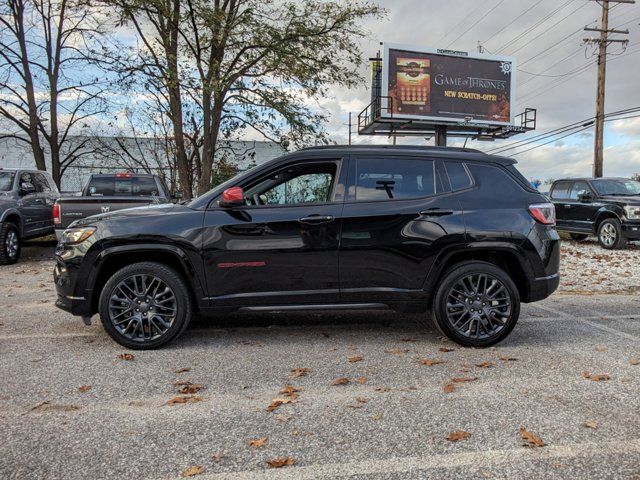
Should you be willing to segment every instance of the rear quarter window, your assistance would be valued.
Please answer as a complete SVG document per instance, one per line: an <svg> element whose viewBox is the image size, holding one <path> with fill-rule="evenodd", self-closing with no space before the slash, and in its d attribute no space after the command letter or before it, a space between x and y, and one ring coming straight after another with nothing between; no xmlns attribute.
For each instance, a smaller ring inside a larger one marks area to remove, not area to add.
<svg viewBox="0 0 640 480"><path fill-rule="evenodd" d="M444 163L447 174L450 182L451 188L453 191L465 189L471 185L472 181L464 165L460 162L446 161Z"/></svg>
<svg viewBox="0 0 640 480"><path fill-rule="evenodd" d="M491 194L497 197L506 198L510 195L515 195L522 194L524 190L505 170L497 166L480 164L466 163L477 185L486 192L491 192Z"/></svg>

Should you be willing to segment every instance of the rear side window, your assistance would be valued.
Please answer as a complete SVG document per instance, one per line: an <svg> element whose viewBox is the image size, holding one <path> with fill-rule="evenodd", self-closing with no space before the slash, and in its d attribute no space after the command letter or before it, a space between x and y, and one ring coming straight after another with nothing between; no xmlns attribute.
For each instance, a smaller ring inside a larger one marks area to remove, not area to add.
<svg viewBox="0 0 640 480"><path fill-rule="evenodd" d="M571 187L572 183L570 182L559 182L554 185L552 191L551 189L550 195L552 199L568 199L569 197Z"/></svg>
<svg viewBox="0 0 640 480"><path fill-rule="evenodd" d="M454 162L448 161L444 162L446 171L450 181L451 187L453 191L460 190L469 187L472 183L471 179L468 174L464 165L460 162Z"/></svg>
<svg viewBox="0 0 640 480"><path fill-rule="evenodd" d="M376 158L370 159L363 158L357 159L356 176L356 201L372 201L417 198L435 194L435 175L434 170L435 162L431 160L417 159L388 159Z"/></svg>
<svg viewBox="0 0 640 480"><path fill-rule="evenodd" d="M524 191L509 174L501 168L496 166L468 163L467 166L476 182L482 190L494 192L496 196L507 199L509 194L518 194Z"/></svg>
<svg viewBox="0 0 640 480"><path fill-rule="evenodd" d="M159 196L158 187L153 177L95 177L91 179L88 190L88 195L93 196Z"/></svg>
<svg viewBox="0 0 640 480"><path fill-rule="evenodd" d="M44 174L36 173L32 175L34 176L33 177L37 191L40 192L51 192L52 190L47 179Z"/></svg>

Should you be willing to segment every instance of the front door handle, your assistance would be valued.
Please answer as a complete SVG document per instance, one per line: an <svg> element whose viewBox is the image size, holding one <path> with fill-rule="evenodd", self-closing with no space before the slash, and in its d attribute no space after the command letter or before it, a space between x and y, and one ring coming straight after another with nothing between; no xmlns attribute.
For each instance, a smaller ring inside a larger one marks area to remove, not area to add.
<svg viewBox="0 0 640 480"><path fill-rule="evenodd" d="M420 215L426 216L437 217L451 215L455 212L454 211L450 209L445 209L434 208L423 211L420 212Z"/></svg>
<svg viewBox="0 0 640 480"><path fill-rule="evenodd" d="M325 216L321 215L310 215L312 216L303 217L298 219L299 222L307 224L319 224L332 222L334 219L334 217L329 215Z"/></svg>
<svg viewBox="0 0 640 480"><path fill-rule="evenodd" d="M570 205L565 204L564 207L567 208L572 208L572 205L568 204Z"/></svg>

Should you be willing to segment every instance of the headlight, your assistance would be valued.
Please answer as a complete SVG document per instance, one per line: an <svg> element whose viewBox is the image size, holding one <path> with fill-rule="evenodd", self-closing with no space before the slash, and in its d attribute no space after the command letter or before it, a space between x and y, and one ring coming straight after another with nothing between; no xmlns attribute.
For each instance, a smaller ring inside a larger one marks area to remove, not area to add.
<svg viewBox="0 0 640 480"><path fill-rule="evenodd" d="M75 244L80 243L84 241L90 237L95 231L97 227L76 227L74 228L69 228L64 231L60 240L60 244Z"/></svg>
<svg viewBox="0 0 640 480"><path fill-rule="evenodd" d="M640 206L625 206L624 208L627 218L631 220L640 220Z"/></svg>

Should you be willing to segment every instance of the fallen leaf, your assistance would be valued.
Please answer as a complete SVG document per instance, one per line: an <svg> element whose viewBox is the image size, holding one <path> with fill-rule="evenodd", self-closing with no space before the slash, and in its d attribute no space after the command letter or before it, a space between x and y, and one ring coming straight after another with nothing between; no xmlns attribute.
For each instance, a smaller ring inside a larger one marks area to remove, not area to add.
<svg viewBox="0 0 640 480"><path fill-rule="evenodd" d="M198 475L204 473L204 467L200 466L193 466L185 469L184 469L182 473L182 477L190 477Z"/></svg>
<svg viewBox="0 0 640 480"><path fill-rule="evenodd" d="M194 384L190 382L179 382L175 385L178 386L182 385L182 388L179 389L179 393L184 394L194 394L198 392L205 387L201 384Z"/></svg>
<svg viewBox="0 0 640 480"><path fill-rule="evenodd" d="M492 362L486 361L479 364L476 364L476 367L481 368L491 368L495 366L496 365Z"/></svg>
<svg viewBox="0 0 640 480"><path fill-rule="evenodd" d="M478 379L478 377L453 377L455 378L451 378L451 381L455 383L463 383L470 382L474 381Z"/></svg>
<svg viewBox="0 0 640 480"><path fill-rule="evenodd" d="M271 412L275 410L282 405L291 403L295 400L291 398L274 398L271 403L267 408L267 412Z"/></svg>
<svg viewBox="0 0 640 480"><path fill-rule="evenodd" d="M295 377L300 377L308 375L311 371L311 369L309 368L296 368L292 370L292 372Z"/></svg>
<svg viewBox="0 0 640 480"><path fill-rule="evenodd" d="M122 360L129 361L133 361L135 358L136 357L132 354L128 353L124 353L120 354L116 357Z"/></svg>
<svg viewBox="0 0 640 480"><path fill-rule="evenodd" d="M365 377L359 377L357 380L358 383L362 384L366 384L368 379Z"/></svg>
<svg viewBox="0 0 640 480"><path fill-rule="evenodd" d="M88 392L91 388L91 386L89 385L84 385L80 387L79 386L79 391L83 393L84 393Z"/></svg>
<svg viewBox="0 0 640 480"><path fill-rule="evenodd" d="M385 393L390 391L391 389L388 387L379 387L374 390L381 393Z"/></svg>
<svg viewBox="0 0 640 480"><path fill-rule="evenodd" d="M285 466L291 466L295 464L295 460L291 457L286 457L284 458L280 458L269 460L266 462L270 468L281 468Z"/></svg>
<svg viewBox="0 0 640 480"><path fill-rule="evenodd" d="M409 352L409 350L408 349L404 349L394 348L395 349L385 350L385 354L386 353L397 355L403 355Z"/></svg>
<svg viewBox="0 0 640 480"><path fill-rule="evenodd" d="M442 346L442 347L439 348L439 351L444 353L451 352L455 350L454 348L450 348Z"/></svg>
<svg viewBox="0 0 640 480"><path fill-rule="evenodd" d="M70 404L62 404L64 405L56 404L51 404L50 401L42 401L30 409L33 411L64 411L68 412L80 410L80 407L76 405Z"/></svg>
<svg viewBox="0 0 640 480"><path fill-rule="evenodd" d="M374 420L379 421L383 418L383 414L381 413L377 413L379 414L375 414L373 417Z"/></svg>
<svg viewBox="0 0 640 480"><path fill-rule="evenodd" d="M192 371L191 370L191 368L187 367L186 368L182 368L175 371L176 374L184 373Z"/></svg>
<svg viewBox="0 0 640 480"><path fill-rule="evenodd" d="M196 403L197 403L203 400L202 397L194 395L188 395L190 396L175 397L167 401L167 406L172 406L177 404Z"/></svg>
<svg viewBox="0 0 640 480"><path fill-rule="evenodd" d="M262 447L267 444L268 440L267 436L262 438L256 439L254 439L249 441L249 446L256 449Z"/></svg>
<svg viewBox="0 0 640 480"><path fill-rule="evenodd" d="M278 414L276 415L275 416L276 420L277 420L281 422L285 422L291 419L291 415L282 414Z"/></svg>
<svg viewBox="0 0 640 480"><path fill-rule="evenodd" d="M350 383L350 379L345 377L341 377L334 380L331 384L333 386L346 385Z"/></svg>
<svg viewBox="0 0 640 480"><path fill-rule="evenodd" d="M600 374L592 374L588 371L584 371L583 373L583 377L590 380L595 381L605 381L610 380L610 376L608 373Z"/></svg>
<svg viewBox="0 0 640 480"><path fill-rule="evenodd" d="M348 362L350 363L354 363L359 362L363 360L363 356L357 355L353 356L351 356L347 358Z"/></svg>
<svg viewBox="0 0 640 480"><path fill-rule="evenodd" d="M367 399L366 399L362 397L357 397L356 399L356 403L354 404L349 405L350 408L358 409L363 407L362 406L366 403L367 403Z"/></svg>
<svg viewBox="0 0 640 480"><path fill-rule="evenodd" d="M541 447L545 446L544 441L537 435L531 432L527 431L524 427L520 427L520 432L522 439L525 443L525 446L536 447Z"/></svg>
<svg viewBox="0 0 640 480"><path fill-rule="evenodd" d="M592 420L589 420L584 423L584 425L585 427L593 429L597 429L598 428L598 424L596 421Z"/></svg>
<svg viewBox="0 0 640 480"><path fill-rule="evenodd" d="M447 440L452 442L456 442L468 439L471 435L470 433L463 430L459 430L452 432L448 435Z"/></svg>
<svg viewBox="0 0 640 480"><path fill-rule="evenodd" d="M220 453L216 453L211 455L213 456L211 457L214 463L219 463L223 457L224 456Z"/></svg>
<svg viewBox="0 0 640 480"><path fill-rule="evenodd" d="M444 393L451 393L455 391L455 386L453 383L449 383L445 385L443 389Z"/></svg>
<svg viewBox="0 0 640 480"><path fill-rule="evenodd" d="M419 364L427 366L432 366L441 364L445 363L445 361L437 360L426 359L422 359Z"/></svg>
<svg viewBox="0 0 640 480"><path fill-rule="evenodd" d="M280 391L281 394L283 394L288 397L294 399L298 397L297 391L298 393L302 390L297 388L290 385L286 385L283 390Z"/></svg>
<svg viewBox="0 0 640 480"><path fill-rule="evenodd" d="M630 361L630 365L631 365L635 366L640 364L640 362L637 357L633 357Z"/></svg>
<svg viewBox="0 0 640 480"><path fill-rule="evenodd" d="M515 358L506 356L500 356L499 359L504 362L516 361L519 359Z"/></svg>
<svg viewBox="0 0 640 480"><path fill-rule="evenodd" d="M606 352L608 350L607 347L602 346L598 346L594 349L598 352Z"/></svg>

